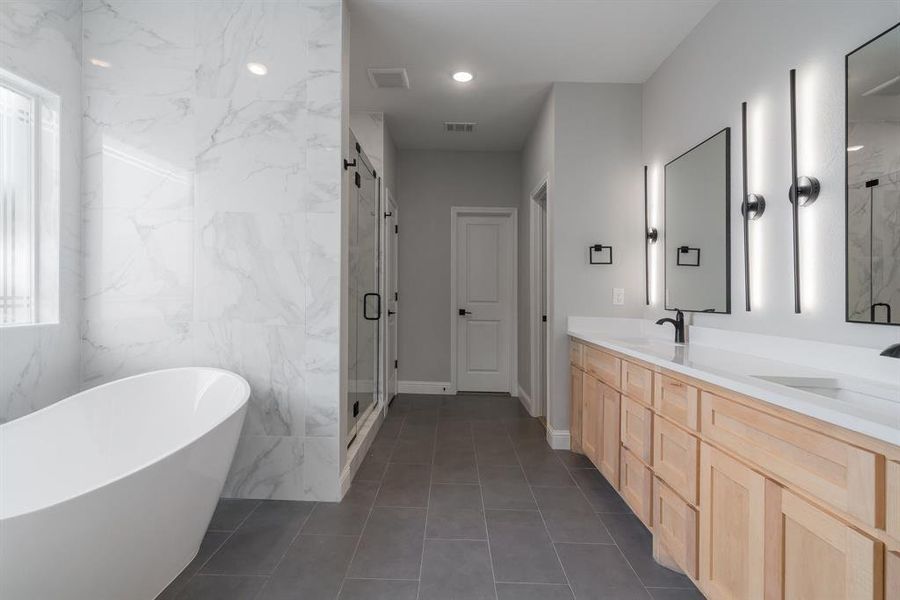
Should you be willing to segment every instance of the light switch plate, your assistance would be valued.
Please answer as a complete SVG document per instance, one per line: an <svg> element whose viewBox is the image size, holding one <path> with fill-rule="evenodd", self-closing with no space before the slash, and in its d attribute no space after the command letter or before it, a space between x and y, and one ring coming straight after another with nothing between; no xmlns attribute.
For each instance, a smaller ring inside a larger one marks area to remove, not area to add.
<svg viewBox="0 0 900 600"><path fill-rule="evenodd" d="M625 297L625 292L624 288L613 288L613 296L612 300L614 305L624 305Z"/></svg>

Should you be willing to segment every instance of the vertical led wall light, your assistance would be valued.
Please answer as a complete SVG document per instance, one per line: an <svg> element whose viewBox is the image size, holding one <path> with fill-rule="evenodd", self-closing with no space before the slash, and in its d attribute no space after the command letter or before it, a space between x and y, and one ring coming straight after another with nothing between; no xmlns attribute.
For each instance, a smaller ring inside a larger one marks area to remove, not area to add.
<svg viewBox="0 0 900 600"><path fill-rule="evenodd" d="M798 176L797 158L796 95L796 69L791 69L789 74L790 78L790 123L791 145L791 170L792 182L788 192L792 208L794 287L794 312L799 314L801 309L799 238L799 208L810 205L816 201L820 191L820 183L815 177Z"/></svg>
<svg viewBox="0 0 900 600"><path fill-rule="evenodd" d="M749 312L751 308L751 290L749 235L749 221L758 219L764 213L766 204L762 195L748 193L748 162L747 141L748 137L747 128L747 102L743 102L741 106L742 140L742 199L741 208L743 228L744 274L745 286L745 310Z"/></svg>
<svg viewBox="0 0 900 600"><path fill-rule="evenodd" d="M650 253L649 248L651 244L655 244L658 239L658 230L654 227L650 227L649 222L648 178L648 166L644 165L644 192L645 234L646 238L645 249L645 303L648 307L651 303L650 294Z"/></svg>

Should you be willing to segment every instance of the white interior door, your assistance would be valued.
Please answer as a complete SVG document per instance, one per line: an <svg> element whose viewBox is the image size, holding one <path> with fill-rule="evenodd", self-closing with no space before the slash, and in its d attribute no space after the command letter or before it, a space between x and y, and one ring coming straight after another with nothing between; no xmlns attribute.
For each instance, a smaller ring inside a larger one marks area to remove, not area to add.
<svg viewBox="0 0 900 600"><path fill-rule="evenodd" d="M389 190L386 195L388 215L386 219L385 246L385 293L387 312L385 341L386 345L386 399L389 403L398 392L398 377L397 360L398 356L397 329L399 305L398 294L398 258L399 228L398 209Z"/></svg>
<svg viewBox="0 0 900 600"><path fill-rule="evenodd" d="M459 213L455 230L456 262L456 353L457 389L461 391L479 391L504 392L510 389L513 317L514 247L514 222L511 214L471 214Z"/></svg>

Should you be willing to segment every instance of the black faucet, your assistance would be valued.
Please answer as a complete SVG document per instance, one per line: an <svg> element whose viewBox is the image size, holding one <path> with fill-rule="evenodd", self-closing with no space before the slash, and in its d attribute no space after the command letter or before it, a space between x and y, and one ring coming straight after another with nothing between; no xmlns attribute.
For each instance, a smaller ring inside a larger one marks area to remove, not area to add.
<svg viewBox="0 0 900 600"><path fill-rule="evenodd" d="M900 343L898 343L890 346L881 352L880 355L883 356L900 359Z"/></svg>
<svg viewBox="0 0 900 600"><path fill-rule="evenodd" d="M684 343L684 316L681 310L676 309L676 315L675 319L669 318L663 318L656 321L657 326L667 323L671 323L675 328L675 343Z"/></svg>

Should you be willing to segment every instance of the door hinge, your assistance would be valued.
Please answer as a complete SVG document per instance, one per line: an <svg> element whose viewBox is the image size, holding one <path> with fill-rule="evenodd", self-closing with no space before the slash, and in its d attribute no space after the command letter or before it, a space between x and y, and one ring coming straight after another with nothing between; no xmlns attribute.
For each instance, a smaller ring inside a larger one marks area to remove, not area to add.
<svg viewBox="0 0 900 600"><path fill-rule="evenodd" d="M399 300L399 296L398 292L395 292L394 296L395 300L395 302Z"/></svg>
<svg viewBox="0 0 900 600"><path fill-rule="evenodd" d="M357 400L353 405L353 415L354 417L358 416L359 412L359 403Z"/></svg>
<svg viewBox="0 0 900 600"><path fill-rule="evenodd" d="M398 234L399 232L399 226L397 225L396 224L394 228L395 234Z"/></svg>
<svg viewBox="0 0 900 600"><path fill-rule="evenodd" d="M542 322L547 322L547 315L542 315Z"/></svg>
<svg viewBox="0 0 900 600"><path fill-rule="evenodd" d="M356 187L361 188L361 177L358 171L354 174L354 179Z"/></svg>
<svg viewBox="0 0 900 600"><path fill-rule="evenodd" d="M355 158L352 162L344 158L343 162L344 170L346 170L357 165L357 162Z"/></svg>
<svg viewBox="0 0 900 600"><path fill-rule="evenodd" d="M397 369L398 367L398 360L394 360L394 368Z"/></svg>

